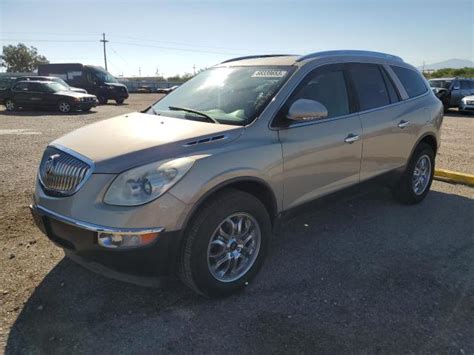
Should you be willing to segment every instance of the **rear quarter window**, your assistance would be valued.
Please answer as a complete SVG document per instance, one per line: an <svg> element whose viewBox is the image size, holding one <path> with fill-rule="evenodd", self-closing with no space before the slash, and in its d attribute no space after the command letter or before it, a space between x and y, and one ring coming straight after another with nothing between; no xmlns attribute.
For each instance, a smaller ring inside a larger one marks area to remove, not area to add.
<svg viewBox="0 0 474 355"><path fill-rule="evenodd" d="M410 99L411 98L421 95L426 92L428 89L425 84L424 80L422 79L421 74L413 70L401 67L395 66L390 66L395 73L404 87Z"/></svg>

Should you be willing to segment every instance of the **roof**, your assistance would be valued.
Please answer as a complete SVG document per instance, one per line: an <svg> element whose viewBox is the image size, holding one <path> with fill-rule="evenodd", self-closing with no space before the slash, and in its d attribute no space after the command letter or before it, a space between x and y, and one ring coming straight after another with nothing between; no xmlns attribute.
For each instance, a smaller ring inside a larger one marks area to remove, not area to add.
<svg viewBox="0 0 474 355"><path fill-rule="evenodd" d="M404 62L401 58L397 56L385 53L359 50L336 50L332 51L327 51L311 53L303 56L286 54L267 54L233 58L220 63L219 66L240 66L267 65L278 66L301 65L306 62L323 58L338 57L359 57L391 60L389 61Z"/></svg>

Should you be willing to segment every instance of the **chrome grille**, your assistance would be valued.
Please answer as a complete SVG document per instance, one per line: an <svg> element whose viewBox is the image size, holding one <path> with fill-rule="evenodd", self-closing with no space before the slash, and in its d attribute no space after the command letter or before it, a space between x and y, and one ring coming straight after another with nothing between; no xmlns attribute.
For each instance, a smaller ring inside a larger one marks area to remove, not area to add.
<svg viewBox="0 0 474 355"><path fill-rule="evenodd" d="M45 190L45 192L54 195L71 195L79 189L92 172L92 165L71 154L65 152L54 147L48 147L45 151L40 165L39 174L40 181Z"/></svg>

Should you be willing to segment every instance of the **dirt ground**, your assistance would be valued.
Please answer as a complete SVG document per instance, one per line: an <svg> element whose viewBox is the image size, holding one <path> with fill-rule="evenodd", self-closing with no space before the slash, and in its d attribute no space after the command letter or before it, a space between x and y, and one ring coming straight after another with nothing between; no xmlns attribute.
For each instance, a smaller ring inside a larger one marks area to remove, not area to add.
<svg viewBox="0 0 474 355"><path fill-rule="evenodd" d="M0 346L8 353L77 353L156 352L160 351L218 353L267 352L357 352L474 353L474 188L435 182L426 200L421 205L406 207L394 202L386 188L375 187L300 213L288 219L274 240L271 254L254 283L244 293L215 301L199 298L173 279L161 289L150 289L110 280L87 271L65 258L63 253L34 227L28 210L39 160L47 144L65 133L89 123L124 113L144 109L160 96L149 94L135 94L123 105L108 104L85 114L62 115L42 112L0 113ZM474 117L451 112L444 118L441 147L437 160L437 167L474 173Z"/></svg>

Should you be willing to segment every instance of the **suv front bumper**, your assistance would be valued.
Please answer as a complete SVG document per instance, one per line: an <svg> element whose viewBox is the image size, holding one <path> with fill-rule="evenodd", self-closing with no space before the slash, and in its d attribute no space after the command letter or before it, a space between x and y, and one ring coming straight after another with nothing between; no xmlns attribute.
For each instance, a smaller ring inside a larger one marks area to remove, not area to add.
<svg viewBox="0 0 474 355"><path fill-rule="evenodd" d="M54 243L65 250L66 254L76 261L82 260L82 264L90 264L88 268L106 275L116 278L112 273L141 277L153 277L169 275L173 270L178 256L181 237L180 231L166 232L163 227L151 228L114 228L83 222L64 216L38 205L31 205L30 209L35 223L42 232ZM100 246L97 241L99 232L140 234L151 233L159 233L158 237L153 243L140 247L111 249Z"/></svg>

